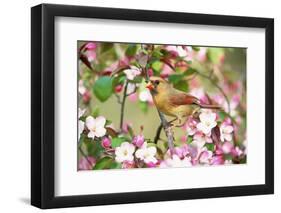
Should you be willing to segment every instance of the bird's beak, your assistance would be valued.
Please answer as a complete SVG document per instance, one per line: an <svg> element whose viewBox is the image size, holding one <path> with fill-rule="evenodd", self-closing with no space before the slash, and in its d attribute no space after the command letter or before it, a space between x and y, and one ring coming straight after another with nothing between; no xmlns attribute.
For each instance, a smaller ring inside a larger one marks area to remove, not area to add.
<svg viewBox="0 0 281 213"><path fill-rule="evenodd" d="M154 88L153 84L150 82L146 85L146 88L150 89L148 90L153 90Z"/></svg>

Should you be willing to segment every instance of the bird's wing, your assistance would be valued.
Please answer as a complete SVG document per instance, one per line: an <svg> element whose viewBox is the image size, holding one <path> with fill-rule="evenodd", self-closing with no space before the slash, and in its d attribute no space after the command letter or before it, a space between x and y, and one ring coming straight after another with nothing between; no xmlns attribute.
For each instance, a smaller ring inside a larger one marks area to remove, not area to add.
<svg viewBox="0 0 281 213"><path fill-rule="evenodd" d="M169 100L171 104L176 106L183 105L189 105L193 104L200 105L200 101L195 97L194 96L183 93L178 93L174 95L171 95L169 99Z"/></svg>

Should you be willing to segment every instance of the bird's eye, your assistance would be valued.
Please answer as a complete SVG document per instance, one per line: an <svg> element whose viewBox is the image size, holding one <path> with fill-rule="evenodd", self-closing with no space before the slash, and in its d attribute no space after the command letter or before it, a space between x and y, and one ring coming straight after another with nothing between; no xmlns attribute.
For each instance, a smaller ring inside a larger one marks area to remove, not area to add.
<svg viewBox="0 0 281 213"><path fill-rule="evenodd" d="M159 85L160 82L158 81L160 80L156 80L155 83L157 85Z"/></svg>

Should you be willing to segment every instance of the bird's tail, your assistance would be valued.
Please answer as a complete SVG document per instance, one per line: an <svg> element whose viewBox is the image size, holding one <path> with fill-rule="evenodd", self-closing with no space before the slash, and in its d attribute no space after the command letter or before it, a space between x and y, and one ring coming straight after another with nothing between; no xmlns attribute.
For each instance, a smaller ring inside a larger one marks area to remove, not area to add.
<svg viewBox="0 0 281 213"><path fill-rule="evenodd" d="M198 105L202 108L209 109L213 109L222 110L222 107L218 105L214 105L204 104L200 104Z"/></svg>

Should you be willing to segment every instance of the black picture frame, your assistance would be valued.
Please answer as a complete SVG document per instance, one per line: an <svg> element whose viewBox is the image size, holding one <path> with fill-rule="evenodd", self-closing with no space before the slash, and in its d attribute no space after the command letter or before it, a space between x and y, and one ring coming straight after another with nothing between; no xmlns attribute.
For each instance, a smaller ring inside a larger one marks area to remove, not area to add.
<svg viewBox="0 0 281 213"><path fill-rule="evenodd" d="M177 200L187 199L210 198L266 194L270 194L274 193L274 20L269 18L261 18L187 13L122 9L95 7L42 4L31 8L31 118L31 204L43 209L50 208L69 207L113 204L147 202ZM152 22L158 22L226 26L231 26L255 28L264 28L266 33L265 64L266 79L265 77L266 91L266 108L265 112L266 116L265 157L265 184L257 185L236 186L208 188L170 190L104 194L92 195L78 195L56 197L54 194L55 184L54 180L55 176L54 166L55 132L55 83L54 53L55 49L54 42L54 21L57 16L68 17L93 18L120 20L126 20Z"/></svg>

